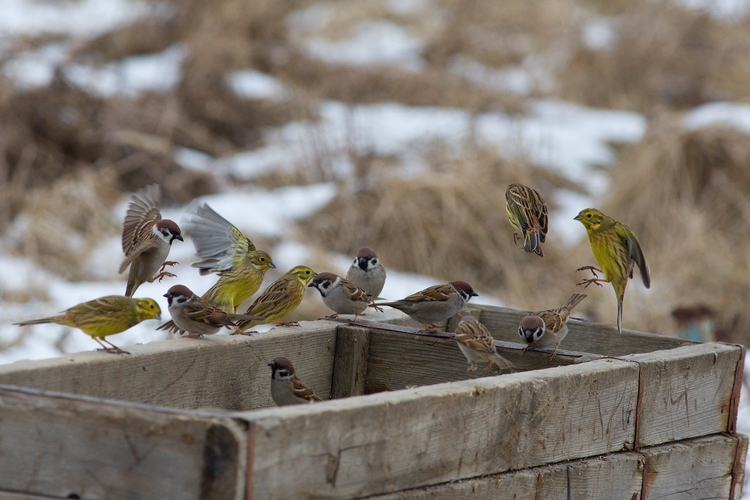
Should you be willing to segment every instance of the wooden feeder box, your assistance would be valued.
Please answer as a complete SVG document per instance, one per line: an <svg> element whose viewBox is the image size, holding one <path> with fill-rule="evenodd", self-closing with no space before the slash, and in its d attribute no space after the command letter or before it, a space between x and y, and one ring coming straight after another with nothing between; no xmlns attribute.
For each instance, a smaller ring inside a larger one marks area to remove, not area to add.
<svg viewBox="0 0 750 500"><path fill-rule="evenodd" d="M0 366L0 500L97 499L333 499L356 498L399 499L624 499L741 498L748 438L735 432L745 350L739 345L704 343L628 331L618 334L613 327L570 320L570 331L554 361L548 362L550 350L523 352L515 330L524 312L494 307L467 307L495 335L500 352L520 369L515 374L467 373L468 364L449 333L423 334L400 311L372 312L356 323L321 320L250 336L217 335L203 339L177 339L127 347L132 356L87 352L41 361L24 361ZM278 408L270 398L270 361L279 355L291 359L299 377L327 402ZM450 319L447 330L452 331L458 318Z"/></svg>

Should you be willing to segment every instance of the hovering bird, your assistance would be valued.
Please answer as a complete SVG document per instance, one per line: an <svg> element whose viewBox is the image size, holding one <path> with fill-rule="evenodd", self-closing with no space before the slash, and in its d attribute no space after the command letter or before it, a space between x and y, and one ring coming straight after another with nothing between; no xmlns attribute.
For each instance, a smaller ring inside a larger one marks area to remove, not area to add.
<svg viewBox="0 0 750 500"><path fill-rule="evenodd" d="M587 287L592 283L601 286L601 282L610 282L616 292L618 309L617 318L618 333L622 333L622 310L624 295L628 280L633 277L633 271L635 264L639 268L642 281L645 287L650 289L650 272L640 245L634 233L629 227L593 208L588 208L581 211L574 219L580 221L587 231L592 251L600 267L588 266L581 267L577 271L591 270L594 278L581 280L578 284ZM597 272L604 273L604 280L598 277Z"/></svg>
<svg viewBox="0 0 750 500"><path fill-rule="evenodd" d="M506 213L511 224L516 231L514 235L514 242L520 237L523 241L522 249L527 252L536 254L543 258L543 252L541 246L545 241L548 228L548 209L545 201L537 191L529 187L519 184L510 184L506 191Z"/></svg>
<svg viewBox="0 0 750 500"><path fill-rule="evenodd" d="M104 337L122 332L147 319L160 319L161 311L159 305L151 298L133 298L116 295L103 297L75 305L59 315L39 319L20 322L15 324L20 326L51 323L78 328L91 337L102 346L102 351L118 354L130 354L105 339ZM102 343L106 342L108 346Z"/></svg>
<svg viewBox="0 0 750 500"><path fill-rule="evenodd" d="M140 285L146 282L160 281L165 277L173 277L176 275L164 271L164 267L178 264L173 261L166 261L172 244L174 240L184 241L179 226L171 220L161 218L159 207L161 199L161 191L159 185L151 184L132 196L124 221L122 239L122 246L125 258L118 271L121 275L130 265L125 295L131 298Z"/></svg>

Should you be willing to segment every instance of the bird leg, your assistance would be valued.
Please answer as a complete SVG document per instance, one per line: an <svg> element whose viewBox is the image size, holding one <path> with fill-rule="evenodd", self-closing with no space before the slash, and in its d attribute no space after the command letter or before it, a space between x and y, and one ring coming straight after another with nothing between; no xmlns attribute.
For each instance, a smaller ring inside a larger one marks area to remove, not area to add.
<svg viewBox="0 0 750 500"><path fill-rule="evenodd" d="M483 370L485 372L487 372L491 370L493 366L494 363L491 360Z"/></svg>
<svg viewBox="0 0 750 500"><path fill-rule="evenodd" d="M383 309L376 304L372 303L374 304L370 304L369 307L371 307L375 309L375 310L379 312L383 312Z"/></svg>
<svg viewBox="0 0 750 500"><path fill-rule="evenodd" d="M438 326L434 324L429 324L424 321L425 320L420 319L420 320L423 324L425 326L425 330L424 331L428 333L435 333L439 330L437 330Z"/></svg>
<svg viewBox="0 0 750 500"><path fill-rule="evenodd" d="M325 316L324 318L332 319L336 319L339 315L339 313L333 313L333 314ZM355 321L356 319L356 314L355 316Z"/></svg>
<svg viewBox="0 0 750 500"><path fill-rule="evenodd" d="M513 237L514 245L517 246L517 241L522 239L518 232L514 232L513 235Z"/></svg>
<svg viewBox="0 0 750 500"><path fill-rule="evenodd" d="M603 270L599 269L594 266L584 266L577 269L576 272L584 271L587 270L591 270L592 274L593 274L594 278L598 278L597 271L603 274Z"/></svg>
<svg viewBox="0 0 750 500"><path fill-rule="evenodd" d="M603 286L601 283L603 282L607 284L608 280L601 278L593 278L591 279L585 279L577 283L576 286L580 286L583 285L585 289L586 288L590 285L592 284L596 284L598 286Z"/></svg>
<svg viewBox="0 0 750 500"><path fill-rule="evenodd" d="M99 339L95 337L91 337L96 341L103 347L100 349L96 349L106 352L116 354L131 354L131 353L123 350L113 344L105 339ZM103 345L102 341L107 343L110 347Z"/></svg>
<svg viewBox="0 0 750 500"><path fill-rule="evenodd" d="M474 372L476 369L476 364L472 363L471 362L471 366L467 369L467 372Z"/></svg>
<svg viewBox="0 0 750 500"><path fill-rule="evenodd" d="M149 279L149 283L152 283L157 280L160 282L166 277L176 277L176 275L172 273L164 271L163 271L155 275L150 281Z"/></svg>
<svg viewBox="0 0 750 500"><path fill-rule="evenodd" d="M556 346L551 355L548 361L548 363L551 363L554 359L556 357L557 349L559 345L557 346Z"/></svg>
<svg viewBox="0 0 750 500"><path fill-rule="evenodd" d="M160 273L164 271L165 267L179 265L179 262L175 261L165 261L162 265L160 269Z"/></svg>
<svg viewBox="0 0 750 500"><path fill-rule="evenodd" d="M189 334L182 336L185 338L200 338L204 336L202 335L204 334L192 332L194 333L187 333Z"/></svg>

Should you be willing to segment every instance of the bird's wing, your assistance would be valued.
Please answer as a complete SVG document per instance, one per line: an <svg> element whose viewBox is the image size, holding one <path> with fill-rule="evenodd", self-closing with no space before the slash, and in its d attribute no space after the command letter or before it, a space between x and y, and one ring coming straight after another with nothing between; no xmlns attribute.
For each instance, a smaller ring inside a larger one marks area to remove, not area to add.
<svg viewBox="0 0 750 500"><path fill-rule="evenodd" d="M353 301L357 302L372 303L373 300L371 296L348 280L341 278L341 285L343 289L349 298Z"/></svg>
<svg viewBox="0 0 750 500"><path fill-rule="evenodd" d="M161 219L159 207L161 199L161 192L158 184L151 184L132 196L123 224L122 245L123 251L127 257L137 248L138 244L143 238L143 233L150 230L151 223Z"/></svg>
<svg viewBox="0 0 750 500"><path fill-rule="evenodd" d="M192 264L193 267L199 268L201 275L226 271L241 266L248 252L257 250L255 245L236 227L212 209L208 204L205 203L201 206L197 206L192 217L187 224L187 231L191 236L196 249L196 254L201 260Z"/></svg>
<svg viewBox="0 0 750 500"><path fill-rule="evenodd" d="M650 272L641 247L635 235L631 229L624 224L618 222L615 226L618 236L626 243L629 255L633 262L638 266L643 283L646 288L650 288ZM631 279L632 277L632 267L631 269Z"/></svg>
<svg viewBox="0 0 750 500"><path fill-rule="evenodd" d="M454 293L453 288L448 284L444 284L440 285L436 285L426 288L426 289L408 296L400 301L398 302L422 302L443 301L448 300L450 296Z"/></svg>
<svg viewBox="0 0 750 500"><path fill-rule="evenodd" d="M322 399L314 393L314 391L308 387L299 379L295 376L292 380L293 390L294 388L294 393L297 397L305 399L310 402L317 401L322 401Z"/></svg>
<svg viewBox="0 0 750 500"><path fill-rule="evenodd" d="M457 340L467 346L477 351L488 352L493 352L495 348L494 339L489 333L484 326L477 322L472 321L461 323L455 333Z"/></svg>
<svg viewBox="0 0 750 500"><path fill-rule="evenodd" d="M266 318L269 314L279 308L279 305L289 300L290 295L294 295L298 287L293 278L283 277L274 282L259 296L247 310L245 314L249 314Z"/></svg>
<svg viewBox="0 0 750 500"><path fill-rule="evenodd" d="M154 238L149 237L149 238L141 242L136 248L132 249L130 254L126 256L125 260L121 264L118 273L123 273L132 262L140 255L144 252L148 250L158 248L159 242Z"/></svg>

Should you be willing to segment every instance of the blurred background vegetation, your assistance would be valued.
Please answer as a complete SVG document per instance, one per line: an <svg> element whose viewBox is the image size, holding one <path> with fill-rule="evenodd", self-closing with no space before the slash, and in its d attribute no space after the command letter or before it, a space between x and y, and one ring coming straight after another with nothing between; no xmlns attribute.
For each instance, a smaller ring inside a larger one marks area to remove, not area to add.
<svg viewBox="0 0 750 500"><path fill-rule="evenodd" d="M520 251L514 244L503 206L506 185L520 181L541 190L553 211L561 191L590 196L598 209L628 224L639 237L652 271L651 291L632 283L626 295L626 327L673 335L680 320L708 312L720 340L747 342L750 331L750 251L750 137L740 129L718 126L685 128L684 113L711 101L750 102L750 17L725 18L670 0L409 0L416 8L396 8L396 1L222 0L158 0L163 15L147 16L120 28L75 42L59 63L50 83L19 90L11 77L0 74L0 237L6 237L5 251L34 258L39 265L70 280L92 279L91 271L81 261L81 250L121 231L111 214L120 193L134 191L153 181L162 184L167 204L186 204L195 197L248 183L268 188L331 181L340 185L334 201L295 228L296 239L351 256L362 243L376 248L387 267L446 279L464 279L515 308L536 309L558 306L575 290L575 268L594 262L586 240L567 246L552 227L543 260ZM188 148L217 159L264 146L264 130L300 120L317 120L321 101L333 100L350 105L383 102L464 109L472 115L495 111L521 117L532 100L557 99L593 107L638 112L649 124L643 139L633 144L617 144L615 165L600 166L611 177L607 190L595 193L564 175L520 155L510 157L469 138L456 150L436 141L425 147L426 168L413 176L393 175L399 160L361 147L348 150L354 175L340 176L324 148L312 151L306 160L248 180L185 167L175 160L175 148ZM66 68L78 63L103 66L127 57L157 53L175 46L184 49L180 80L173 88L130 96L117 94L103 97L72 83ZM351 65L314 57L303 46L310 34L336 43L362 22L388 22L405 28L422 41L419 71L398 65ZM286 88L286 99L242 99L232 89L226 75L249 68L270 75ZM457 73L456 66L477 63L486 71L518 66L525 69L525 91L480 84ZM595 321L615 322L615 298L608 289L591 293L578 312ZM1 63L69 36L44 33L7 39ZM37 291L6 293L1 300L22 302ZM323 5L325 23L301 22Z"/></svg>

